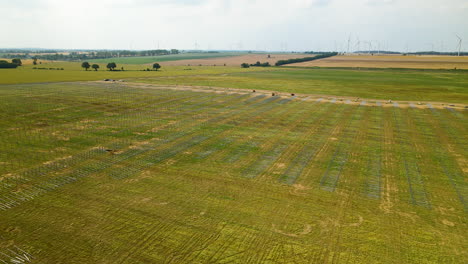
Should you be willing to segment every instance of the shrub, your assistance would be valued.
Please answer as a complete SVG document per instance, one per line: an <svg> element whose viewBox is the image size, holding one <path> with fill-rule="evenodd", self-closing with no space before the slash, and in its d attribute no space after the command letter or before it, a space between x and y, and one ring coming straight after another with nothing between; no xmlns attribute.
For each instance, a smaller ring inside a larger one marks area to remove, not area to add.
<svg viewBox="0 0 468 264"><path fill-rule="evenodd" d="M21 59L15 58L17 59L13 59L12 62L13 64L17 64L18 66L22 66L22 62Z"/></svg>
<svg viewBox="0 0 468 264"><path fill-rule="evenodd" d="M280 60L276 62L275 66L280 66L282 65L296 63L300 62L311 61L326 58L330 57L335 56L339 53L336 52L329 52L331 53L326 53L312 57L299 58L284 60Z"/></svg>
<svg viewBox="0 0 468 264"><path fill-rule="evenodd" d="M4 60L0 60L0 68L17 68L18 66L18 64L12 63L10 63Z"/></svg>

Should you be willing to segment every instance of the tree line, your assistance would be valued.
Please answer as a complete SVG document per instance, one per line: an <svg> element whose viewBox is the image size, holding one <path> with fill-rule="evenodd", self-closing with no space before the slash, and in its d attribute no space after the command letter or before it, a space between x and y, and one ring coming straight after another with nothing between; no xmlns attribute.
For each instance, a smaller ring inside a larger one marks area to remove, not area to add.
<svg viewBox="0 0 468 264"><path fill-rule="evenodd" d="M338 55L338 53L336 52L330 52L328 53L323 53L320 55L315 56L313 57L297 58L284 60L280 60L275 63L275 66L279 66L287 64L310 61L326 58Z"/></svg>
<svg viewBox="0 0 468 264"><path fill-rule="evenodd" d="M101 51L81 52L59 53L30 54L28 51L22 54L12 54L6 53L1 56L7 58L20 58L24 59L31 58L35 58L43 60L54 60L75 61L93 59L102 59L120 57L152 56L158 56L165 55L178 54L181 52L176 49L164 50L166 49L159 49L155 50L147 50L139 51L121 50Z"/></svg>
<svg viewBox="0 0 468 264"><path fill-rule="evenodd" d="M92 65L88 62L86 61L81 64L81 67L88 71L89 68L93 68L97 72L100 67L98 64L92 64ZM116 67L117 69L117 65L115 62L111 62L107 64L106 67L110 71L115 71ZM161 68L161 65L158 63L154 63L153 65L153 69L157 71L157 70ZM122 72L124 69L122 66L121 68Z"/></svg>
<svg viewBox="0 0 468 264"><path fill-rule="evenodd" d="M13 62L9 62L5 60L0 60L0 68L17 68L18 66L22 66L22 62L21 59L16 58L11 61Z"/></svg>
<svg viewBox="0 0 468 264"><path fill-rule="evenodd" d="M253 64L243 63L241 65L242 68L257 67L269 67L271 66L269 62L266 62L262 63L259 61L257 61L257 62Z"/></svg>

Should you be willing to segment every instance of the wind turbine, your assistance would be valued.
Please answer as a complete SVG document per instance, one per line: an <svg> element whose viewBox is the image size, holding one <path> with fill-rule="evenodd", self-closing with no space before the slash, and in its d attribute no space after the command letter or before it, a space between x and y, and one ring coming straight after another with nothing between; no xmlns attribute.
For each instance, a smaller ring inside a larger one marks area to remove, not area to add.
<svg viewBox="0 0 468 264"><path fill-rule="evenodd" d="M357 46L357 50L359 54L360 51L360 46L361 40L360 42L359 38L357 38L356 45L355 46L355 50Z"/></svg>
<svg viewBox="0 0 468 264"><path fill-rule="evenodd" d="M362 43L367 44L368 44L368 54L372 53L371 52L372 46L372 41L365 41Z"/></svg>
<svg viewBox="0 0 468 264"><path fill-rule="evenodd" d="M458 56L460 56L460 54L462 43L462 38L461 38L457 35L455 33L455 35L458 39L459 40L458 45Z"/></svg>
<svg viewBox="0 0 468 264"><path fill-rule="evenodd" d="M351 36L350 34L347 42L347 52L349 55L350 50Z"/></svg>

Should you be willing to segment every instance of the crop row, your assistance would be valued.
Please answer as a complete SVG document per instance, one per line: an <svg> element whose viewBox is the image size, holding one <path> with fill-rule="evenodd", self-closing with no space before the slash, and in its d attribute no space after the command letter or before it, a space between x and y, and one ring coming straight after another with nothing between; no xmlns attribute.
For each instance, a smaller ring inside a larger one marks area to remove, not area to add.
<svg viewBox="0 0 468 264"><path fill-rule="evenodd" d="M219 126L220 123L229 123L229 120L240 120L237 118L241 117L249 122L251 118L257 116L278 106L278 104L267 104L275 100L269 98L264 100L258 101L250 105L246 108L240 108L236 111L231 111L221 116L214 117L202 123L205 126L209 126L215 128L208 130L201 130L196 127L189 129L185 129L171 134L171 139L166 139L167 144L161 145L162 149L154 150L148 152L143 155L136 157L132 163L126 165L126 172L124 176L117 176L113 175L114 178L121 178L128 177L137 173L144 169L152 166L176 155L218 134L223 133L236 127ZM183 137L189 138L174 146L174 145L169 144ZM117 170L118 173L122 173L124 170ZM201 138L204 140L194 140Z"/></svg>
<svg viewBox="0 0 468 264"><path fill-rule="evenodd" d="M372 111L371 120L370 119L371 124L370 131L368 137L367 144L363 147L365 150L367 165L363 170L364 179L363 188L363 193L367 196L373 198L379 199L381 194L382 178L382 156L383 126L383 111L382 107L374 107Z"/></svg>
<svg viewBox="0 0 468 264"><path fill-rule="evenodd" d="M415 147L408 134L410 132L407 125L403 128L404 124L401 109L395 106L393 109L394 126L397 137L397 142L400 147L400 154L402 173L405 177L407 182L410 201L412 204L430 208L431 206L425 185L423 177L421 174L419 166L419 160L414 151Z"/></svg>
<svg viewBox="0 0 468 264"><path fill-rule="evenodd" d="M352 150L353 144L359 130L360 129L359 124L362 118L364 110L368 107L358 106L357 108L351 116L346 122L346 125L336 148L333 153L326 170L320 181L320 184L324 190L333 191L335 190L340 179L341 173L348 159L349 155Z"/></svg>
<svg viewBox="0 0 468 264"><path fill-rule="evenodd" d="M465 211L468 212L468 201L466 200L468 196L468 187L464 178L463 173L449 153L446 148L442 147L446 144L439 138L435 132L437 128L432 123L432 130L431 125L425 118L421 117L422 111L414 110L410 110L409 113L419 129L419 133L424 139L426 145L430 146L431 153L435 158L440 171L445 175L448 180ZM438 110L433 109L431 113Z"/></svg>
<svg viewBox="0 0 468 264"><path fill-rule="evenodd" d="M40 179L40 175L50 175L51 172L58 173L60 169L66 168L67 164L56 163L52 163L52 165L45 166L45 168L41 167L28 172L28 174L18 178L27 180L34 179L35 181L40 180L38 184L33 185L30 191L25 190L15 193L14 197L9 197L12 195L5 195L5 208L11 208L11 206L20 203L17 201L24 201L26 196L28 200L44 192L61 186L65 182L74 181L75 177L72 175L60 175L53 179L44 181ZM131 157L141 154L144 150L136 150L134 149L118 155L111 155L106 161L95 164L97 169L89 172L94 173L106 169L110 165L125 161ZM75 159L67 159L66 162L70 163L69 165L75 164L81 161L81 159ZM122 147L130 142L125 140L119 143L115 142L111 144ZM87 152L76 158L91 158ZM88 175L81 172L78 172L80 177ZM66 180L57 182L62 176ZM191 125L196 124L192 122L186 122ZM193 105L198 109L201 108L197 105ZM177 135L173 133L172 137L177 137ZM186 121L191 121L188 117ZM27 183L31 185L32 181ZM233 98L239 98L238 96ZM183 133L184 136L187 133ZM20 183L16 183L17 186Z"/></svg>
<svg viewBox="0 0 468 264"><path fill-rule="evenodd" d="M300 142L304 142L304 145L298 146L300 150L293 156L289 165L286 169L281 177L283 181L289 184L293 184L303 173L303 172L315 155L320 145L322 145L326 136L327 136L333 127L333 120L342 113L344 108L342 106L338 106L339 111L335 111L335 109L329 110L330 104L326 104L320 108L321 113L325 112L332 115L330 116L319 114L315 115L311 121L311 123L320 126L310 127L308 129L299 140ZM332 123L332 125L327 127L320 125L327 121Z"/></svg>
<svg viewBox="0 0 468 264"><path fill-rule="evenodd" d="M134 120L138 120L138 122L135 122L131 125L126 123L117 127L119 127L118 133L114 130L113 136L120 134L125 134L134 133L138 127L143 127L146 125L151 124L159 120L159 118L155 119L149 118L151 119L146 118L144 123L142 119L133 118ZM98 135L93 135L88 129L84 135L80 137L82 141L84 140L93 145L100 145L102 146L107 144L104 138ZM14 142L23 142L26 138L31 142L27 145L31 145L39 139L36 139L30 135L16 134ZM48 172L50 173L50 167L55 166L66 166L66 164L62 165L58 165L66 161L70 161L70 159L66 159L59 162L53 162L46 166L42 166L42 165L38 168L32 168L36 171L39 170L43 170L49 168ZM101 120L101 124L103 120L108 123L116 123L114 117L107 117ZM193 113L194 108L190 107L189 109L186 109L186 112ZM149 109L146 113L147 115L152 113ZM80 154L75 154L77 155L73 155L74 158L80 156ZM1 147L9 147L2 143ZM203 105L203 102L207 100L200 101L200 105ZM86 149L82 155L86 155L87 151ZM55 130L58 128L54 127L50 130ZM39 134L40 138L43 133ZM198 99L203 99L202 97ZM132 136L135 137L135 135Z"/></svg>
<svg viewBox="0 0 468 264"><path fill-rule="evenodd" d="M264 150L261 155L258 155L241 170L241 175L250 178L256 177L266 171L280 158L288 156L295 144L288 144L284 139L295 138L302 134L305 138L305 133L310 128L306 125L313 122L313 120L326 110L329 105L328 103L325 107L318 105L318 101L314 103L300 108L296 107L292 110L287 119L283 119L279 117L280 122L288 122L286 129L279 132L275 137L266 139L262 145ZM276 127L274 120L268 123L265 121L260 124L261 127ZM312 106L312 110L308 108ZM306 127L306 131L302 131Z"/></svg>
<svg viewBox="0 0 468 264"><path fill-rule="evenodd" d="M102 140L95 140L100 137L92 133L91 134L88 127L86 133L79 130L75 131L74 127L78 125L81 126L83 124L75 123L66 126L60 125L51 125L40 131L35 131L31 128L20 123L20 129L7 134L1 137L1 143L2 148L8 149L10 157L9 162L10 163L17 161L21 161L21 159L16 160L10 156L13 155L22 155L26 158L31 159L35 156L24 156L22 148L41 147L53 148L53 144L58 147L64 144L61 140L57 141L55 137L56 131L59 131L72 139L78 136L80 139L80 144L92 141L102 142ZM110 117L102 117L96 120L93 126L106 126L106 123L111 124L118 124L118 118L109 116ZM122 127L132 127L128 122L119 126L119 130ZM126 118L130 120L136 120L135 116L130 116L126 115ZM38 156L41 160L47 157L42 153ZM170 98L167 103L174 101L174 98ZM152 113L150 109L145 109L147 113ZM116 136L113 134L111 135L106 135L106 137ZM86 117L86 112L82 114ZM10 167L14 167L14 165L10 165ZM159 118L154 121L161 119Z"/></svg>

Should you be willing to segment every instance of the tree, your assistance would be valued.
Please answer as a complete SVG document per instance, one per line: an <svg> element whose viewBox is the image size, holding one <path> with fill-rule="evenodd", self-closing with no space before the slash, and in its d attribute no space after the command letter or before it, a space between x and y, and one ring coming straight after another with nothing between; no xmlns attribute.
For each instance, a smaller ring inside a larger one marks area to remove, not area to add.
<svg viewBox="0 0 468 264"><path fill-rule="evenodd" d="M157 70L156 71L161 68L161 67L159 63L154 63L153 65L153 69Z"/></svg>
<svg viewBox="0 0 468 264"><path fill-rule="evenodd" d="M248 68L251 66L247 63L242 63L241 66L243 68Z"/></svg>
<svg viewBox="0 0 468 264"><path fill-rule="evenodd" d="M91 67L96 71L101 67L97 64L93 64Z"/></svg>
<svg viewBox="0 0 468 264"><path fill-rule="evenodd" d="M179 54L179 50L175 49L171 49L171 54Z"/></svg>
<svg viewBox="0 0 468 264"><path fill-rule="evenodd" d="M13 59L12 62L14 64L19 65L17 66L22 66L22 62L21 59L15 58L17 59Z"/></svg>
<svg viewBox="0 0 468 264"><path fill-rule="evenodd" d="M33 65L37 65L37 57L34 57L33 60Z"/></svg>
<svg viewBox="0 0 468 264"><path fill-rule="evenodd" d="M14 63L10 63L4 60L0 60L0 68L17 68L18 66L18 65Z"/></svg>
<svg viewBox="0 0 468 264"><path fill-rule="evenodd" d="M110 62L112 63L108 63L106 67L111 71L113 71L117 66L115 62Z"/></svg>
<svg viewBox="0 0 468 264"><path fill-rule="evenodd" d="M83 69L84 67L86 71L92 66L87 62L83 62L81 66Z"/></svg>

